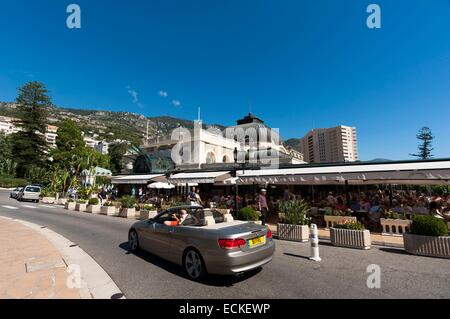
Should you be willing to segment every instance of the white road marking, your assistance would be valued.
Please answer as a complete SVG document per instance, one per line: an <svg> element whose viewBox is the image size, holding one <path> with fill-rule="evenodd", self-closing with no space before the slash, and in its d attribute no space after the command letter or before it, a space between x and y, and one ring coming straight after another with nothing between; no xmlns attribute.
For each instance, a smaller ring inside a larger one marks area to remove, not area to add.
<svg viewBox="0 0 450 319"><path fill-rule="evenodd" d="M5 208L13 210L17 210L19 208L17 207L5 205L2 205L3 208Z"/></svg>
<svg viewBox="0 0 450 319"><path fill-rule="evenodd" d="M37 207L36 206L26 205L20 205L23 207L27 208L36 209Z"/></svg>

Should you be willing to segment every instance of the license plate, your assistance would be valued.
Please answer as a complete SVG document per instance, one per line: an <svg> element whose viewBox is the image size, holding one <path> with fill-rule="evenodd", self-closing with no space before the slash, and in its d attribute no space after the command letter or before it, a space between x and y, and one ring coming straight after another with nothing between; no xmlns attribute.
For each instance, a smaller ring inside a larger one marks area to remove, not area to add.
<svg viewBox="0 0 450 319"><path fill-rule="evenodd" d="M265 244L266 240L266 237L264 236L260 236L262 237L258 237L250 240L248 242L250 248L254 246L261 245L261 244Z"/></svg>

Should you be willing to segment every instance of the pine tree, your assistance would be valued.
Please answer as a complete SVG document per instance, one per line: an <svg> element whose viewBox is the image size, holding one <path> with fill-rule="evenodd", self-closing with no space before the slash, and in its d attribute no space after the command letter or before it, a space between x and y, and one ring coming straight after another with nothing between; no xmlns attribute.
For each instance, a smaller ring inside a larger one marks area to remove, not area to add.
<svg viewBox="0 0 450 319"><path fill-rule="evenodd" d="M37 82L30 82L19 88L19 94L16 100L18 106L19 116L19 120L16 124L21 130L13 135L13 146L12 148L14 160L17 164L16 175L21 178L26 177L28 171L34 166L43 166L46 162L48 146L45 139L45 135L47 127L47 119L48 113L46 108L52 105L50 97L47 94L48 92L44 84Z"/></svg>
<svg viewBox="0 0 450 319"><path fill-rule="evenodd" d="M423 127L418 133L416 136L417 139L421 141L421 142L418 147L418 153L416 154L409 154L412 156L417 157L424 160L429 159L430 159L434 156L431 153L433 149L432 146L432 142L434 138L431 131L428 127Z"/></svg>
<svg viewBox="0 0 450 319"><path fill-rule="evenodd" d="M116 143L118 144L114 144L109 147L110 165L112 170L114 174L120 173L123 167L124 163L123 159L129 147L127 143Z"/></svg>

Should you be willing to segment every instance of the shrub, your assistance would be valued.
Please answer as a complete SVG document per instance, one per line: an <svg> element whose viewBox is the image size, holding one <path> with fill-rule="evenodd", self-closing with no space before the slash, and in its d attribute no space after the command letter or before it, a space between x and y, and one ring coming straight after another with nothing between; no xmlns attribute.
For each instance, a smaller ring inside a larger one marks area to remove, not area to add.
<svg viewBox="0 0 450 319"><path fill-rule="evenodd" d="M99 205L99 199L97 198L90 198L88 202L89 205Z"/></svg>
<svg viewBox="0 0 450 319"><path fill-rule="evenodd" d="M281 220L282 223L296 225L309 225L311 219L310 216L310 208L306 202L302 199L295 199L290 201L282 202L279 206L279 210L282 215Z"/></svg>
<svg viewBox="0 0 450 319"><path fill-rule="evenodd" d="M430 215L429 216L425 215L417 215L413 217L411 227L411 233L416 235L431 236L448 236L449 233L447 224L443 220Z"/></svg>
<svg viewBox="0 0 450 319"><path fill-rule="evenodd" d="M238 218L239 220L250 221L258 221L259 217L259 216L258 212L252 207L248 206L247 207L241 208L238 214Z"/></svg>
<svg viewBox="0 0 450 319"><path fill-rule="evenodd" d="M41 193L41 197L54 197L56 196L56 192L53 191L48 188L43 188L45 189L42 189Z"/></svg>
<svg viewBox="0 0 450 319"><path fill-rule="evenodd" d="M81 204L86 204L86 200L84 199L78 199L76 202L76 203Z"/></svg>
<svg viewBox="0 0 450 319"><path fill-rule="evenodd" d="M406 220L406 215L404 214L397 213L389 210L389 211L384 212L384 214L385 218L390 219L397 219Z"/></svg>
<svg viewBox="0 0 450 319"><path fill-rule="evenodd" d="M12 188L24 186L28 184L28 180L24 179L15 178L11 176L0 176L0 187L8 188Z"/></svg>
<svg viewBox="0 0 450 319"><path fill-rule="evenodd" d="M219 209L228 209L228 207L225 203L221 203L216 207Z"/></svg>
<svg viewBox="0 0 450 319"><path fill-rule="evenodd" d="M363 224L359 222L350 221L346 221L335 225L333 228L341 229L358 230L363 230L365 229Z"/></svg>
<svg viewBox="0 0 450 319"><path fill-rule="evenodd" d="M136 199L132 196L125 196L120 199L121 204L122 208L126 208L130 209L135 207L136 201Z"/></svg>
<svg viewBox="0 0 450 319"><path fill-rule="evenodd" d="M140 211L141 208L139 204L135 204L135 206L134 206L136 211Z"/></svg>
<svg viewBox="0 0 450 319"><path fill-rule="evenodd" d="M150 211L155 210L155 207L153 205L149 204L145 204L143 208L145 210Z"/></svg>
<svg viewBox="0 0 450 319"><path fill-rule="evenodd" d="M352 214L348 213L350 212L344 211L337 210L331 207L326 207L325 210L325 215L328 216L349 216Z"/></svg>
<svg viewBox="0 0 450 319"><path fill-rule="evenodd" d="M66 201L69 203L73 203L74 201L75 200L71 198Z"/></svg>
<svg viewBox="0 0 450 319"><path fill-rule="evenodd" d="M103 204L103 206L110 207L114 206L112 202L107 202Z"/></svg>

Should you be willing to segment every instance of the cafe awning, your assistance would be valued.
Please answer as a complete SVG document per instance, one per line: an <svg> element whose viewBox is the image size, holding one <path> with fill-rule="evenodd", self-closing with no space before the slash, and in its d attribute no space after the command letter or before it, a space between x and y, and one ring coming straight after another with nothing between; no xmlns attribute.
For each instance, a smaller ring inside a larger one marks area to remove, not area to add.
<svg viewBox="0 0 450 319"><path fill-rule="evenodd" d="M194 172L178 173L171 176L166 180L170 183L177 185L182 186L186 184L213 184L225 180L231 176L229 171L216 171L214 172Z"/></svg>
<svg viewBox="0 0 450 319"><path fill-rule="evenodd" d="M120 185L121 184L141 185L145 185L151 180L156 177L163 176L162 174L151 174L149 175L130 175L114 176L112 179L112 184Z"/></svg>
<svg viewBox="0 0 450 319"><path fill-rule="evenodd" d="M238 174L237 184L255 184L312 185L328 185L345 184L347 180L349 185L376 184L396 184L419 185L431 185L435 184L444 185L450 185L450 160L434 161L424 161L392 162L375 164L371 163L346 164L333 166L334 165L304 165L303 167L253 170L247 170Z"/></svg>
<svg viewBox="0 0 450 319"><path fill-rule="evenodd" d="M148 188L155 189L172 189L176 186L168 183L160 182L156 182L149 185L148 184Z"/></svg>

